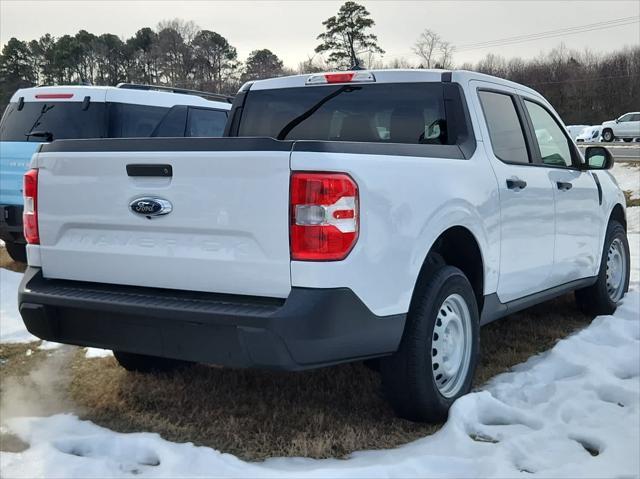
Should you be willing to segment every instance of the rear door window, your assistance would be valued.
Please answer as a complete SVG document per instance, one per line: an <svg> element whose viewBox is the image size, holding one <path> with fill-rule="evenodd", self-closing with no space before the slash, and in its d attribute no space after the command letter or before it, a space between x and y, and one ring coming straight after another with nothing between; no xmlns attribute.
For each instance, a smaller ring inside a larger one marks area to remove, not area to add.
<svg viewBox="0 0 640 479"><path fill-rule="evenodd" d="M106 136L106 123L105 104L100 102L90 102L85 110L82 102L41 102L25 102L19 111L17 103L10 103L5 111L0 124L0 141L28 141L41 142L46 141L49 133L53 139L100 138ZM35 137L33 133L40 133Z"/></svg>
<svg viewBox="0 0 640 479"><path fill-rule="evenodd" d="M186 136L193 137L219 137L223 134L227 119L227 112L220 110L190 107Z"/></svg>
<svg viewBox="0 0 640 479"><path fill-rule="evenodd" d="M169 108L163 107L118 103L109 103L109 120L108 137L113 138L142 137L150 137L168 112Z"/></svg>
<svg viewBox="0 0 640 479"><path fill-rule="evenodd" d="M530 159L521 122L517 113L513 97L507 94L498 93L489 91L478 91L489 134L493 151L496 157L505 162L526 164L530 163Z"/></svg>
<svg viewBox="0 0 640 479"><path fill-rule="evenodd" d="M385 84L352 84L248 91L238 132L238 136L270 137L282 140L317 140L418 144L451 144L447 131L447 121L445 113L443 87L441 83L389 83Z"/></svg>

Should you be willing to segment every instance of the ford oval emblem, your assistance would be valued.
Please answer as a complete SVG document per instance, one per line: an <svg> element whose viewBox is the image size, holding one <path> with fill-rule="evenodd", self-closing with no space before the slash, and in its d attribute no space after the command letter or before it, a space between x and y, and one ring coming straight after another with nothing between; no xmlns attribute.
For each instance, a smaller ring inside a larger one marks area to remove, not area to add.
<svg viewBox="0 0 640 479"><path fill-rule="evenodd" d="M133 200L129 205L132 212L146 217L150 219L153 217L169 214L172 210L172 204L167 200L155 197L142 197Z"/></svg>

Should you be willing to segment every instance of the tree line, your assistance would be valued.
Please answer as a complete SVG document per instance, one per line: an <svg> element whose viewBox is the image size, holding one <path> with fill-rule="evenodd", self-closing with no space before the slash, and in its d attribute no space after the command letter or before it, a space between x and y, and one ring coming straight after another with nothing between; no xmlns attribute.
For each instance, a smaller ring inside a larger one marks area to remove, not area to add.
<svg viewBox="0 0 640 479"><path fill-rule="evenodd" d="M384 61L384 52L373 30L375 23L364 6L348 0L335 15L321 23L325 30L317 36L318 44L311 55L294 69L287 68L275 53L266 48L253 50L244 61L240 60L236 48L222 35L214 31L199 28L194 22L175 19L161 22L156 28L143 27L127 40L112 34L96 35L85 30L56 38L49 34L27 42L12 37L4 46L0 55L0 108L4 109L15 89L36 85L72 84L115 85L122 82L164 85L233 94L244 81L298 73L309 73L334 69L365 68L455 68L455 47L436 32L426 28L411 47L416 59L399 59ZM562 46L531 60L516 58L508 60L491 52L476 64L466 63L459 68L477 71L513 80L536 89L549 99L567 123L599 123L633 109L640 110L640 47L636 46L605 54L571 51Z"/></svg>

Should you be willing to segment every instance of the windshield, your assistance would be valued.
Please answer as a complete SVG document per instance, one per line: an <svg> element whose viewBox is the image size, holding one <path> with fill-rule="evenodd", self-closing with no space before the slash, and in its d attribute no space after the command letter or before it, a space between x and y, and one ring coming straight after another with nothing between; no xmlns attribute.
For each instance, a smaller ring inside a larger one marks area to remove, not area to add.
<svg viewBox="0 0 640 479"><path fill-rule="evenodd" d="M84 111L82 102L25 102L22 109L18 111L18 103L9 104L0 124L0 141L30 141L41 142L53 139L99 138L105 136L105 103L90 103Z"/></svg>
<svg viewBox="0 0 640 479"><path fill-rule="evenodd" d="M396 84L360 84L320 86L250 91L247 95L238 132L239 136L264 136L284 140L319 140L427 144L449 144L442 83L400 83Z"/></svg>

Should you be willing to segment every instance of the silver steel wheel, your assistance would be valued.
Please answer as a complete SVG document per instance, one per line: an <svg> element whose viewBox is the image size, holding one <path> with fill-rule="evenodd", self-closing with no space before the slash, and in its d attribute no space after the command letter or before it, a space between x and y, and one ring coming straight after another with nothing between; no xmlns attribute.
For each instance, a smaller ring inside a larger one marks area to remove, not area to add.
<svg viewBox="0 0 640 479"><path fill-rule="evenodd" d="M606 273L606 284L608 296L613 303L618 302L622 297L624 293L624 289L627 271L626 251L622 242L619 238L615 238L611 243L607 252Z"/></svg>
<svg viewBox="0 0 640 479"><path fill-rule="evenodd" d="M464 298L458 294L452 294L443 301L438 313L431 342L432 366L433 378L440 393L447 398L454 397L462 388L470 366L472 345L472 335L471 314Z"/></svg>

